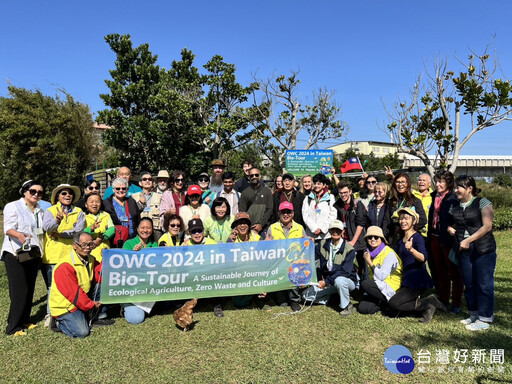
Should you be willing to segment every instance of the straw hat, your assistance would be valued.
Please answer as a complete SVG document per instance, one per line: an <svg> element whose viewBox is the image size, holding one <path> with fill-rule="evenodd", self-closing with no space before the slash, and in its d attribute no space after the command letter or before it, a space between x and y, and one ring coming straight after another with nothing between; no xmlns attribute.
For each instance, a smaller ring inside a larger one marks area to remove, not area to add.
<svg viewBox="0 0 512 384"><path fill-rule="evenodd" d="M383 242L387 244L387 242L383 234L383 232L381 228L377 226L370 226L367 230L367 232L365 236L364 237L365 241L368 237L373 236L375 236L380 237L383 241Z"/></svg>
<svg viewBox="0 0 512 384"><path fill-rule="evenodd" d="M61 184L55 188L52 192L51 197L51 204L54 205L56 204L56 198L60 192L64 189L70 189L73 193L74 197L72 203L73 204L75 204L79 199L81 195L80 189L76 186L74 186L67 184Z"/></svg>
<svg viewBox="0 0 512 384"><path fill-rule="evenodd" d="M415 219L414 223L417 224L419 220L419 216L417 212L416 212L410 207L404 207L399 209L398 208L397 214L400 215L401 213L405 213L411 216Z"/></svg>
<svg viewBox="0 0 512 384"><path fill-rule="evenodd" d="M233 229L239 224L244 221L248 223L249 227L252 225L250 217L246 212L240 212L238 213L237 213L233 222L231 225L232 230Z"/></svg>

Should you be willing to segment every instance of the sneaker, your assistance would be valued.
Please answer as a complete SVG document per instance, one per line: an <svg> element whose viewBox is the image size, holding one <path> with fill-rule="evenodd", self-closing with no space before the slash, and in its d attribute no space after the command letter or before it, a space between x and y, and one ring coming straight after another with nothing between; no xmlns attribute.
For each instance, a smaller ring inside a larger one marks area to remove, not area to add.
<svg viewBox="0 0 512 384"><path fill-rule="evenodd" d="M31 323L26 323L28 324L23 324L23 327L27 328L25 329L31 330L37 327L39 325Z"/></svg>
<svg viewBox="0 0 512 384"><path fill-rule="evenodd" d="M442 311L443 312L448 312L446 306L434 295L436 294L432 294L423 299L423 301L428 303L432 305L438 310Z"/></svg>
<svg viewBox="0 0 512 384"><path fill-rule="evenodd" d="M352 304L353 303L349 303L339 314L342 316L348 316L352 314L355 310Z"/></svg>
<svg viewBox="0 0 512 384"><path fill-rule="evenodd" d="M98 319L92 322L92 326L93 328L112 325L116 322L115 321L114 319L108 319L104 318L106 319Z"/></svg>
<svg viewBox="0 0 512 384"><path fill-rule="evenodd" d="M489 323L484 322L477 319L476 321L470 324L466 325L466 329L472 331L478 331L487 329L490 327Z"/></svg>
<svg viewBox="0 0 512 384"><path fill-rule="evenodd" d="M477 316L469 316L471 317L461 320L460 319L460 323L464 325L468 325L473 323L478 319Z"/></svg>
<svg viewBox="0 0 512 384"><path fill-rule="evenodd" d="M297 312L301 310L301 305L297 302L292 302L291 301L290 306L293 312Z"/></svg>
<svg viewBox="0 0 512 384"><path fill-rule="evenodd" d="M213 309L214 313L215 316L220 318L223 317L224 317L224 312L223 314L222 306L220 305L215 305Z"/></svg>
<svg viewBox="0 0 512 384"><path fill-rule="evenodd" d="M418 321L421 323L428 323L431 321L436 310L436 308L434 305L427 303L428 305L427 309L422 312L422 318Z"/></svg>
<svg viewBox="0 0 512 384"><path fill-rule="evenodd" d="M50 314L46 314L44 320L44 325L45 327L49 327L50 325L51 320L51 316Z"/></svg>
<svg viewBox="0 0 512 384"><path fill-rule="evenodd" d="M16 337L19 336L26 336L27 334L28 333L24 330L19 330L12 335Z"/></svg>

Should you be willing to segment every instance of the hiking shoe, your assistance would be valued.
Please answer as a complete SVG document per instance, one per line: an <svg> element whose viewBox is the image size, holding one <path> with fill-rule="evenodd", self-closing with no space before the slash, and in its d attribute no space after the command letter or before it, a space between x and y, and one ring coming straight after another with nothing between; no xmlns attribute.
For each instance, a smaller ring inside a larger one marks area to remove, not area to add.
<svg viewBox="0 0 512 384"><path fill-rule="evenodd" d="M418 321L421 323L428 323L431 321L436 310L436 307L433 305L429 303L426 304L428 305L427 309L422 312L422 318Z"/></svg>
<svg viewBox="0 0 512 384"><path fill-rule="evenodd" d="M466 329L472 331L479 331L488 329L490 327L489 323L484 322L477 319L476 321L470 324L466 325Z"/></svg>
<svg viewBox="0 0 512 384"><path fill-rule="evenodd" d="M106 319L98 319L92 322L92 328L100 327L105 326L113 325L115 322L115 320L113 319L108 319L104 318Z"/></svg>
<svg viewBox="0 0 512 384"><path fill-rule="evenodd" d="M31 330L37 327L39 325L31 323L26 323L28 324L23 324L23 327L27 328L25 329Z"/></svg>
<svg viewBox="0 0 512 384"><path fill-rule="evenodd" d="M215 316L220 318L225 316L221 305L215 305L213 309L214 313Z"/></svg>
<svg viewBox="0 0 512 384"><path fill-rule="evenodd" d="M290 306L293 312L297 312L301 310L301 305L297 302L292 302L291 301Z"/></svg>
<svg viewBox="0 0 512 384"><path fill-rule="evenodd" d="M428 303L432 305L438 310L442 311L443 312L448 312L446 306L434 295L436 294L432 294L423 299L423 301Z"/></svg>
<svg viewBox="0 0 512 384"><path fill-rule="evenodd" d="M27 334L28 333L24 330L19 330L17 331L12 335L16 337L19 336L26 336Z"/></svg>
<svg viewBox="0 0 512 384"><path fill-rule="evenodd" d="M459 306L452 306L452 308L451 308L449 313L452 314L456 315L460 313L461 311L461 307Z"/></svg>
<svg viewBox="0 0 512 384"><path fill-rule="evenodd" d="M349 303L339 314L342 316L348 316L354 313L355 310L352 304L353 303Z"/></svg>
<svg viewBox="0 0 512 384"><path fill-rule="evenodd" d="M478 319L477 316L470 316L469 318L461 320L460 323L464 325L469 325L473 323Z"/></svg>

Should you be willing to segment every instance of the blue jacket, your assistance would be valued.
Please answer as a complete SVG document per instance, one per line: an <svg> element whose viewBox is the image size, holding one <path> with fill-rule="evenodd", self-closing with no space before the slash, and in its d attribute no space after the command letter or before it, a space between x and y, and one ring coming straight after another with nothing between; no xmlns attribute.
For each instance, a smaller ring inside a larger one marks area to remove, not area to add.
<svg viewBox="0 0 512 384"><path fill-rule="evenodd" d="M335 278L342 276L348 278L357 283L357 276L354 264L356 253L352 246L345 241L343 243L335 256L333 263L332 269L330 272L327 267L327 262L330 255L330 251L331 239L326 239L315 245L315 259L317 267L317 274L319 281L322 277L327 285L334 285Z"/></svg>

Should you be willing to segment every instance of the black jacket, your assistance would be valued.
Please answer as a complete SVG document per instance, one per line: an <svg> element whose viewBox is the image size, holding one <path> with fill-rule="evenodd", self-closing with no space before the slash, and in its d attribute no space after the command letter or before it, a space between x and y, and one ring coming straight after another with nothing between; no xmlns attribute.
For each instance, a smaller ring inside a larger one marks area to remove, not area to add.
<svg viewBox="0 0 512 384"><path fill-rule="evenodd" d="M334 207L337 211L337 218L345 224L345 228L350 242L353 238L358 226L363 227L363 230L355 244L354 248L357 252L366 249L364 238L367 219L367 213L364 204L356 200L352 194L348 210L345 210L345 205L341 199L339 199L334 203Z"/></svg>
<svg viewBox="0 0 512 384"><path fill-rule="evenodd" d="M293 206L294 210L294 216L293 220L299 224L303 226L305 225L302 216L302 211L303 201L305 197L301 192L294 190L292 192L291 202ZM279 191L273 195L273 213L271 223L276 223L279 219L278 212L282 194L285 192Z"/></svg>
<svg viewBox="0 0 512 384"><path fill-rule="evenodd" d="M139 210L135 201L131 196L127 200L130 217L132 220L135 232L136 233L140 218ZM117 215L115 209L113 205L113 200L114 196L113 195L104 200L103 199L103 204L105 212L109 213L113 221L114 225L121 225L122 224Z"/></svg>
<svg viewBox="0 0 512 384"><path fill-rule="evenodd" d="M451 247L453 241L453 237L449 235L447 229L449 225L450 217L449 213L450 207L454 204L458 204L459 202L454 192L452 191L448 192L442 201L440 206L438 228L433 228L434 215L435 207L435 199L437 191L431 192L432 202L431 206L429 210L428 221L428 237L429 241L434 234L439 236L440 243L444 246Z"/></svg>

